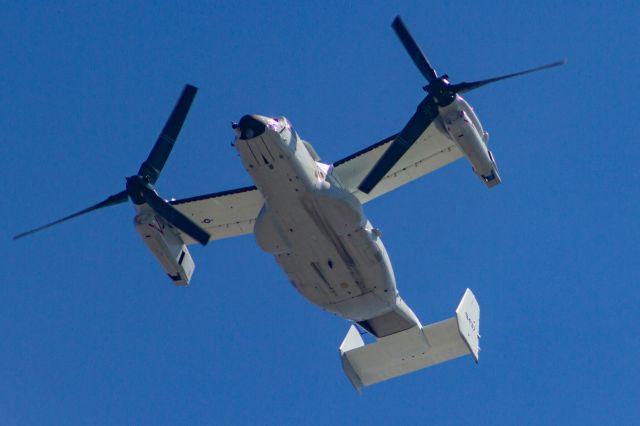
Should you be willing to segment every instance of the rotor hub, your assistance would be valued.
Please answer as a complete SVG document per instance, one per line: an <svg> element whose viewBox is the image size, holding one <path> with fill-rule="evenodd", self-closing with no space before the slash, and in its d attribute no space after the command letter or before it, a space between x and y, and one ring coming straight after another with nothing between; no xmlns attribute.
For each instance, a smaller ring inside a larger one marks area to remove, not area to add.
<svg viewBox="0 0 640 426"><path fill-rule="evenodd" d="M454 101L456 96L456 91L452 90L451 86L447 80L447 75L443 75L442 77L435 79L427 85L422 88L431 95L434 99L438 106L444 107L450 104Z"/></svg>
<svg viewBox="0 0 640 426"><path fill-rule="evenodd" d="M144 204L146 201L143 192L145 189L149 189L154 190L151 186L143 177L138 175L134 175L126 178L126 190L131 200L134 204L139 205Z"/></svg>

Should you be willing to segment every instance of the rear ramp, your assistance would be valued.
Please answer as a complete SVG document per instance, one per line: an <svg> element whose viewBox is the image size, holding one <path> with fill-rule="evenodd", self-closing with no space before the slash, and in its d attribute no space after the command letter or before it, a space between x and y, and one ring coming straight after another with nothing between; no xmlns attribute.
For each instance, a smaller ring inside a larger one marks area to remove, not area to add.
<svg viewBox="0 0 640 426"><path fill-rule="evenodd" d="M479 349L479 321L480 309L473 293L467 289L452 318L422 327L417 326L379 339L374 343L365 345L357 328L352 325L340 347L340 356L345 373L358 392L364 387L425 368L469 354L478 362Z"/></svg>

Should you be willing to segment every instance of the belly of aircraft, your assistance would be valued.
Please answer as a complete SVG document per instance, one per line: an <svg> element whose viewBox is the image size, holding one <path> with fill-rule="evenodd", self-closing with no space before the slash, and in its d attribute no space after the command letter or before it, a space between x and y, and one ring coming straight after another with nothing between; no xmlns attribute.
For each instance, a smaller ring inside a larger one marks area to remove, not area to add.
<svg viewBox="0 0 640 426"><path fill-rule="evenodd" d="M238 142L237 147L249 172L265 199L265 204L256 221L254 228L254 235L258 244L264 251L272 253L287 275L291 283L306 299L328 311L352 320L361 321L384 314L395 306L397 293L393 272L384 245L364 215L359 201L350 193L327 181L316 181L314 177L315 164L302 158L300 150L294 153L281 146L271 133L258 138Z"/></svg>
<svg viewBox="0 0 640 426"><path fill-rule="evenodd" d="M395 282L384 247L368 222L364 221L351 229L344 229L338 233L327 220L323 208L334 209L336 205L319 207L318 202L327 203L326 197L316 201L314 195L308 194L296 202L292 200L282 205L272 203L266 207L255 231L260 245L272 252L293 285L305 298L322 308L349 319L360 320L370 318L389 309L395 298ZM262 240L264 236L259 233L265 228L270 228L269 233L277 233L280 241L278 248L268 247Z"/></svg>

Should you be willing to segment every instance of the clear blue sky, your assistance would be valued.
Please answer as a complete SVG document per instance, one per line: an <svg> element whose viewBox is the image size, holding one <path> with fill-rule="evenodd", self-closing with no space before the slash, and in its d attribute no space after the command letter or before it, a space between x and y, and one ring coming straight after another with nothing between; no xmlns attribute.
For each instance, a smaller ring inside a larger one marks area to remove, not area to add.
<svg viewBox="0 0 640 426"><path fill-rule="evenodd" d="M0 15L1 151L3 227L0 248L0 424L473 424L630 424L640 414L638 317L640 273L638 249L640 127L638 123L640 10L637 2L444 2L440 1L339 3L322 1L317 7L285 2L169 3L5 2ZM132 228L133 209L127 204L104 210L20 241L10 241L14 234L88 206L124 188L124 177L136 173L186 82L201 88L178 142L157 186L162 196L181 198L252 184L230 144L233 134L228 124L245 114L286 115L326 161L334 161L400 130L421 99L423 80L389 26L395 14L400 14L438 71L448 73L454 82L486 78L568 57L564 67L486 87L467 96L489 133L504 184L487 191L462 160L365 206L367 215L381 230L395 270L400 292L425 324L450 317L466 287L474 289L482 309L480 365L467 357L369 388L359 397L343 375L337 350L349 324L308 304L290 285L271 257L258 249L251 235L191 249L198 266L190 288L174 288Z"/></svg>

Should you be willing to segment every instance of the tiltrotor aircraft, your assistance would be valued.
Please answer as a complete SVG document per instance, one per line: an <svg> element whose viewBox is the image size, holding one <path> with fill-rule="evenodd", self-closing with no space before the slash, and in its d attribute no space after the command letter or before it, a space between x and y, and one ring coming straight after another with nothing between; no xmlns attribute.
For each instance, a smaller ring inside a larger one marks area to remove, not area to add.
<svg viewBox="0 0 640 426"><path fill-rule="evenodd" d="M260 248L273 255L295 288L309 301L328 311L353 322L339 349L344 371L353 385L357 389L468 354L477 362L479 353L480 310L474 294L467 288L452 318L425 326L399 295L390 261L378 231L365 216L362 204L465 156L474 172L487 187L494 187L502 181L495 160L488 146L488 135L471 107L460 95L490 83L560 65L563 61L491 79L451 84L446 75L438 75L407 30L399 16L391 25L426 81L426 95L409 121L400 132L334 163L323 163L310 143L301 138L286 118L245 115L233 127L236 135L234 145L255 185L191 198L167 201L159 196L154 186L172 149L197 91L195 87L187 85L149 155L136 174L127 178L125 189L97 204L52 223L18 235L16 239L94 210L132 200L136 211L135 228L175 285L185 285L190 282L195 267L187 245L253 233ZM361 329L375 336L376 342L365 344L361 336Z"/></svg>

